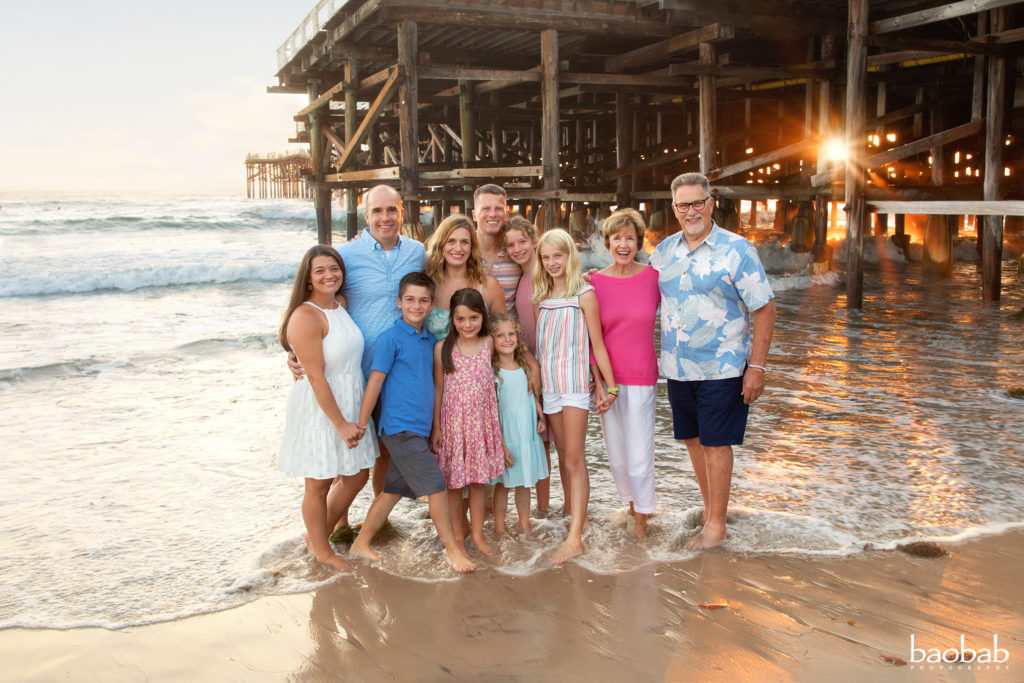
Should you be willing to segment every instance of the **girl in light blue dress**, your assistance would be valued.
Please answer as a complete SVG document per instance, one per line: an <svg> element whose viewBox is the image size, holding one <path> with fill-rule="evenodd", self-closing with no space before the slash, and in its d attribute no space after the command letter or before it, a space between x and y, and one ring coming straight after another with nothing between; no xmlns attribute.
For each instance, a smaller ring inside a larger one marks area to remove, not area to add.
<svg viewBox="0 0 1024 683"><path fill-rule="evenodd" d="M540 383L539 368L526 346L521 324L513 314L502 313L491 316L491 332L494 342L492 362L496 376L499 414L506 452L505 457L507 465L504 473L497 481L494 492L493 507L496 534L500 536L505 530L508 490L514 488L519 527L524 533L530 529L530 490L538 481L548 476L548 469L543 443L540 435L544 430L544 416L539 398Z"/></svg>

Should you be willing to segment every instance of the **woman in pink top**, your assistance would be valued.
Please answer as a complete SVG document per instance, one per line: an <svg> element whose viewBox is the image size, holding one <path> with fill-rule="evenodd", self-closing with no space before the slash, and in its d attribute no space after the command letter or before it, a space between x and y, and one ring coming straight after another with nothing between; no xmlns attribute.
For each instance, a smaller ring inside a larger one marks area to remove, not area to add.
<svg viewBox="0 0 1024 683"><path fill-rule="evenodd" d="M517 287L515 298L515 313L523 327L524 339L531 354L531 358L536 356L536 324L534 306L531 300L534 293L533 274L535 263L535 251L538 238L536 228L529 220L518 214L512 214L503 228L503 237L506 253L523 271ZM550 476L536 482L535 487L538 511L542 514L546 514L550 506ZM550 434L546 428L542 435L549 472L551 472L550 445ZM564 479L564 472L560 471L564 492L567 483Z"/></svg>
<svg viewBox="0 0 1024 683"><path fill-rule="evenodd" d="M635 533L638 538L645 536L648 515L655 511L654 461L654 428L656 385L658 370L654 344L655 318L660 299L657 271L634 260L643 243L646 228L643 218L635 209L616 210L603 224L604 243L613 257L613 264L590 277L599 303L599 314L604 340L619 389L618 398L602 416L602 425L610 466L621 500L628 503L635 520Z"/></svg>

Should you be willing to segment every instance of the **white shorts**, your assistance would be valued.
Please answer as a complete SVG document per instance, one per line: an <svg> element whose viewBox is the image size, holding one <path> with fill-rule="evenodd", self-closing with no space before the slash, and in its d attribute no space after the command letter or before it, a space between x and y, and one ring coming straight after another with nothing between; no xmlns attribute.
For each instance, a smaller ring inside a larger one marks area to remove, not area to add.
<svg viewBox="0 0 1024 683"><path fill-rule="evenodd" d="M589 392L564 394L543 392L542 397L543 410L544 414L555 414L561 412L564 407L572 407L584 410L589 411L591 395Z"/></svg>

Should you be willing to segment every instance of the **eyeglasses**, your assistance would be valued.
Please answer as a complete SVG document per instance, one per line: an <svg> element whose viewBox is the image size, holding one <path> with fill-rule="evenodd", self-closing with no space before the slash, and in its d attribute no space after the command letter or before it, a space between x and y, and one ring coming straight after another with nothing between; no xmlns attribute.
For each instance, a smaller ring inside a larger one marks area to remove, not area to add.
<svg viewBox="0 0 1024 683"><path fill-rule="evenodd" d="M707 201L711 199L710 195L703 199L690 202L673 203L674 208L680 213L686 213L692 205L694 210L700 211L706 206Z"/></svg>

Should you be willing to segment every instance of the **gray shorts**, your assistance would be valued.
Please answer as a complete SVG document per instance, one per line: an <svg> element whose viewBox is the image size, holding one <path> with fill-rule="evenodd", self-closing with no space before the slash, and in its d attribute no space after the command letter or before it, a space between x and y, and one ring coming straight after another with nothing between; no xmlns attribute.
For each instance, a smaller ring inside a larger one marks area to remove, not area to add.
<svg viewBox="0 0 1024 683"><path fill-rule="evenodd" d="M390 453L390 462L382 492L413 498L430 495L447 490L446 482L426 437L409 431L403 431L392 435L380 435L379 438Z"/></svg>

